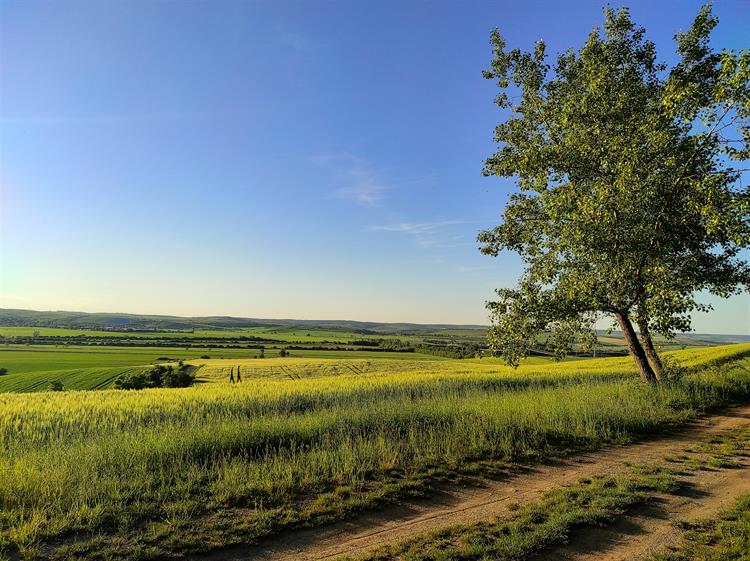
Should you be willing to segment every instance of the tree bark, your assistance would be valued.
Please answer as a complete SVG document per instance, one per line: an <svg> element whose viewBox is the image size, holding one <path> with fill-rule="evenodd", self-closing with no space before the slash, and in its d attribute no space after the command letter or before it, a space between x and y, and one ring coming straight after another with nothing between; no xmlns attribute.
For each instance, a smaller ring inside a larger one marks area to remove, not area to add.
<svg viewBox="0 0 750 561"><path fill-rule="evenodd" d="M657 380L663 382L666 378L661 360L654 346L648 324L645 320L639 320L638 324L640 335L640 341L643 349L646 355Z"/></svg>
<svg viewBox="0 0 750 561"><path fill-rule="evenodd" d="M638 367L641 378L646 382L651 383L656 383L656 377L650 365L644 350L639 341L629 317L625 314L618 312L615 316L622 331L627 344L629 353Z"/></svg>

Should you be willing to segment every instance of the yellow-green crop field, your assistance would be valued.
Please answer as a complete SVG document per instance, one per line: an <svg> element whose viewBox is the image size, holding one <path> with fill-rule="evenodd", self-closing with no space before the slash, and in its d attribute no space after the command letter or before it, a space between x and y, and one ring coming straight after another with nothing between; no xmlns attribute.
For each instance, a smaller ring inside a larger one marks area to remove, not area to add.
<svg viewBox="0 0 750 561"><path fill-rule="evenodd" d="M32 559L41 556L63 559L156 559L252 541L287 528L348 516L356 510L376 507L398 496L428 492L430 480L453 473L471 472L512 462L533 462L546 455L630 441L687 421L712 408L750 400L750 344L671 352L668 361L684 368L681 378L658 386L641 384L627 358L529 364L514 370L493 359L453 360L278 358L197 360L200 383L187 389L115 390L0 394L0 553ZM240 367L243 382L230 384L228 369Z"/></svg>
<svg viewBox="0 0 750 561"><path fill-rule="evenodd" d="M0 376L0 392L32 392L49 390L51 381L59 381L67 389L103 389L113 387L115 380L121 375L148 369L155 363L169 359L173 362L181 360L200 365L205 361L200 356L210 356L214 364L225 364L228 371L230 365L241 362L250 366L255 363L262 364L264 359L255 359L260 354L258 349L227 348L135 347L54 345L1 345L0 350L0 366L8 370L7 374ZM326 351L304 349L291 351L294 355L283 360L292 361L300 357L331 359L338 360L342 358L382 360L438 361L443 359L433 356L414 353L352 351L340 350ZM265 348L265 357L278 357L279 348Z"/></svg>

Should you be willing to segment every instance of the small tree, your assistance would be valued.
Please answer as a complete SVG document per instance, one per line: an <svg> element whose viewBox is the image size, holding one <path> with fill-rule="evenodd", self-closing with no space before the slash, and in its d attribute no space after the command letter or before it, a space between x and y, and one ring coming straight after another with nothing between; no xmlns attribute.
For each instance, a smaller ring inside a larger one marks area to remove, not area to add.
<svg viewBox="0 0 750 561"><path fill-rule="evenodd" d="M592 32L581 50L561 53L552 73L541 41L532 53L507 49L498 31L492 32L493 62L485 77L496 81L501 91L496 100L509 117L494 129L500 149L485 162L484 174L516 178L520 191L510 195L502 224L479 235L483 253L494 255L505 249L519 253L526 264L517 289L498 289L499 300L488 304L493 321L488 343L513 365L543 338L559 358L584 334L592 340L596 320L607 315L618 323L642 378L650 382L664 374L650 334L654 331L670 337L677 331L690 330L690 312L707 308L694 300L696 290L706 290L725 297L750 284L750 269L737 253L750 241L750 196L747 187L737 185L741 171L730 163L750 158L750 52L711 51L708 40L716 21L708 7L701 10L689 31L676 37L681 62L669 70L657 62L655 46L645 39L645 30L632 23L627 10L605 10L605 26Z"/></svg>
<svg viewBox="0 0 750 561"><path fill-rule="evenodd" d="M166 373L172 369L172 366L166 367L163 365L155 365L146 375L146 387L161 387L163 383L163 378Z"/></svg>
<svg viewBox="0 0 750 561"><path fill-rule="evenodd" d="M182 388L191 386L194 382L194 376L191 372L190 366L185 364L180 361L176 370L170 366L164 378L163 387L170 388Z"/></svg>
<svg viewBox="0 0 750 561"><path fill-rule="evenodd" d="M128 374L124 374L117 378L114 383L114 387L117 389L132 390L140 390L151 386L150 375L151 370L149 373L140 372Z"/></svg>

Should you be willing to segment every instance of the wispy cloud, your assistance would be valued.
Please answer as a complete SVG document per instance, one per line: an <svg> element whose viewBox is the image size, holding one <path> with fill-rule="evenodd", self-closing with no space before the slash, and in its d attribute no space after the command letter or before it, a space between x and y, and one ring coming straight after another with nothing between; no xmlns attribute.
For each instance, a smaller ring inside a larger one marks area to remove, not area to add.
<svg viewBox="0 0 750 561"><path fill-rule="evenodd" d="M316 156L312 158L316 164L330 172L339 186L332 192L333 196L349 200L360 205L372 207L380 206L390 188L380 181L366 161L360 158L346 154L329 154Z"/></svg>
<svg viewBox="0 0 750 561"><path fill-rule="evenodd" d="M405 222L383 225L371 226L369 230L404 234L413 237L418 246L425 249L436 249L460 247L474 245L469 234L457 227L474 223L472 221L458 220L443 220L439 221L419 222Z"/></svg>
<svg viewBox="0 0 750 561"><path fill-rule="evenodd" d="M371 229L375 230L393 232L399 232L414 235L421 235L434 232L446 226L461 224L465 224L466 221L450 220L445 221L427 222L405 222L387 225L372 226Z"/></svg>
<svg viewBox="0 0 750 561"><path fill-rule="evenodd" d="M374 207L380 205L388 188L377 181L368 170L352 170L347 172L349 184L336 190L335 195L341 198L347 199L361 205Z"/></svg>

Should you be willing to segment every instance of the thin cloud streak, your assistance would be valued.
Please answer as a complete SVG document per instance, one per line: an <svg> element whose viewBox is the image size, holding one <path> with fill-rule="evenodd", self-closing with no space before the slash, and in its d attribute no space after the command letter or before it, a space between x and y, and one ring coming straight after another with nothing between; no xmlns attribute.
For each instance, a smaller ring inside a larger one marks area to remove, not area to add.
<svg viewBox="0 0 750 561"><path fill-rule="evenodd" d="M399 232L411 235L419 235L434 232L439 229L448 226L454 225L467 224L467 221L455 220L445 220L447 221L423 222L414 223L412 222L406 222L388 225L371 226L370 230L393 232Z"/></svg>
<svg viewBox="0 0 750 561"><path fill-rule="evenodd" d="M312 157L313 162L333 175L341 186L332 192L333 196L344 199L363 206L374 207L381 206L382 202L390 188L381 182L364 159L347 154L326 154Z"/></svg>
<svg viewBox="0 0 750 561"><path fill-rule="evenodd" d="M423 249L444 249L470 246L475 244L468 240L468 236L464 233L451 232L451 227L477 223L473 221L457 220L441 220L443 221L419 222L405 222L386 225L371 226L369 230L404 234L414 238L418 246Z"/></svg>
<svg viewBox="0 0 750 561"><path fill-rule="evenodd" d="M334 193L337 197L349 200L358 204L371 207L380 206L382 200L384 199L389 188L381 184L377 181L369 170L365 169L353 169L345 172L346 179L348 186L337 189Z"/></svg>
<svg viewBox="0 0 750 561"><path fill-rule="evenodd" d="M432 183L437 178L433 173L394 181L390 180L386 183L381 178L381 173L377 172L369 162L363 158L343 152L316 155L310 158L313 163L333 176L340 186L329 194L335 197L345 199L359 205L371 207L381 207L389 192L411 186Z"/></svg>

